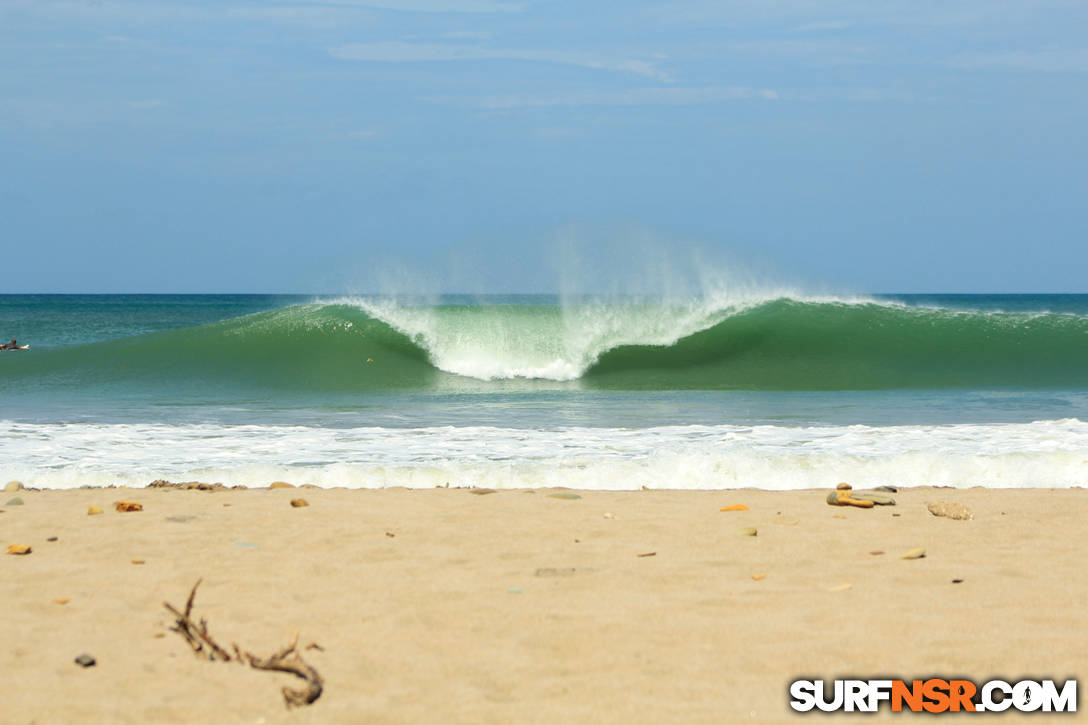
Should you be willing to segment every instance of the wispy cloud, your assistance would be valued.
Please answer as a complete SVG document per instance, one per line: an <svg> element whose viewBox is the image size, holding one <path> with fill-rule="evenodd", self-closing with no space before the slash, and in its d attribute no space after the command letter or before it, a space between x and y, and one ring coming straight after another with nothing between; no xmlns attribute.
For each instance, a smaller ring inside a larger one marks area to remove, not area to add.
<svg viewBox="0 0 1088 725"><path fill-rule="evenodd" d="M720 49L732 54L738 54L753 57L796 60L801 59L824 66L871 64L880 54L882 49L872 44L831 39L819 40L795 39L797 40L768 40L721 43Z"/></svg>
<svg viewBox="0 0 1088 725"><path fill-rule="evenodd" d="M521 2L509 2L502 0L293 0L299 4L313 4L393 10L403 12L446 13L517 13L526 11L526 4Z"/></svg>
<svg viewBox="0 0 1088 725"><path fill-rule="evenodd" d="M498 110L525 107L686 105L747 100L776 100L780 96L775 90L753 88L744 86L698 87L688 88L666 87L654 87L615 91L592 91L531 95L492 95L473 98L465 97L430 97L425 100L437 103L468 106L490 110Z"/></svg>
<svg viewBox="0 0 1088 725"><path fill-rule="evenodd" d="M1088 50L1080 49L1047 49L1038 51L1014 51L998 53L961 53L950 59L949 64L955 67L966 69L984 69L999 68L1028 71L1051 72L1088 72Z"/></svg>
<svg viewBox="0 0 1088 725"><path fill-rule="evenodd" d="M652 62L634 59L612 58L574 51L562 51L519 49L495 49L464 45L393 42L348 44L329 48L328 52L334 57L345 60L394 63L417 62L436 62L486 60L508 60L564 64L594 69L626 72L664 82L670 81L669 77Z"/></svg>

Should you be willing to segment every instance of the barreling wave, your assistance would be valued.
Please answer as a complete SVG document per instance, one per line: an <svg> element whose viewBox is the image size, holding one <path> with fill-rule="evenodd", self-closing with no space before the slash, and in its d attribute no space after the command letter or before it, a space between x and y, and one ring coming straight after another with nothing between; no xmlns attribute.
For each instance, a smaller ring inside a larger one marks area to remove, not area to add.
<svg viewBox="0 0 1088 725"><path fill-rule="evenodd" d="M878 301L776 297L715 304L710 302L549 305L403 305L371 300L340 300L293 306L201 326L100 343L37 352L4 359L3 382L48 385L144 380L154 384L249 385L267 389L354 391L406 389L505 389L554 385L629 390L720 389L787 390L1088 387L1088 316L1078 314L1001 312L922 307Z"/></svg>

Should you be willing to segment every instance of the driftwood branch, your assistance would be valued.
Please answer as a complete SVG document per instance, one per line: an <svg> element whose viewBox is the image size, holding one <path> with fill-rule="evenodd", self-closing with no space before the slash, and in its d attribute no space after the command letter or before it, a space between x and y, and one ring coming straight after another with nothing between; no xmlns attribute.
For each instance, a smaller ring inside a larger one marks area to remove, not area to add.
<svg viewBox="0 0 1088 725"><path fill-rule="evenodd" d="M315 669L303 661L297 650L298 630L294 630L290 644L287 647L267 658L259 658L246 651L245 658L254 669L278 671L292 674L306 681L306 689L293 689L283 686L282 691L288 709L310 704L321 695L323 688L323 679Z"/></svg>
<svg viewBox="0 0 1088 725"><path fill-rule="evenodd" d="M216 643L209 633L206 620L202 618L198 625L191 620L191 614L196 591L202 581L202 578L196 582L188 598L184 614L165 601L164 605L175 617L175 624L171 629L178 632L184 637L195 653L207 659L212 660L230 661L232 656Z"/></svg>
<svg viewBox="0 0 1088 725"><path fill-rule="evenodd" d="M318 672L301 658L298 648L298 630L294 631L290 644L267 658L260 658L247 651L241 650L237 644L232 642L233 656L217 643L209 633L206 620L201 618L198 625L192 620L192 612L196 591L203 579L200 579L192 588L183 613L168 602L164 602L164 606L175 617L175 624L171 629L179 633L198 656L213 661L248 663L254 669L290 673L306 681L305 689L281 688L288 709L310 704L319 698L323 690L323 679ZM311 644L305 648L323 650L317 644Z"/></svg>

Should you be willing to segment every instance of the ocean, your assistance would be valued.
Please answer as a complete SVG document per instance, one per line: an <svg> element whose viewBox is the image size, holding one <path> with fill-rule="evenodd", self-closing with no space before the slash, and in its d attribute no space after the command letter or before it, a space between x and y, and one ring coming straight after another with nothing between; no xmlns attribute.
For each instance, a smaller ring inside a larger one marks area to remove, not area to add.
<svg viewBox="0 0 1088 725"><path fill-rule="evenodd" d="M1068 487L1088 484L1088 295L923 295L815 296L777 293L694 296L686 299L526 295L404 297L249 295L0 295L0 337L30 344L28 352L0 352L0 476L45 489L114 484L141 486L157 478L261 486L275 480L352 488L462 486L501 488L564 486L586 489L823 488L845 480L855 486Z"/></svg>

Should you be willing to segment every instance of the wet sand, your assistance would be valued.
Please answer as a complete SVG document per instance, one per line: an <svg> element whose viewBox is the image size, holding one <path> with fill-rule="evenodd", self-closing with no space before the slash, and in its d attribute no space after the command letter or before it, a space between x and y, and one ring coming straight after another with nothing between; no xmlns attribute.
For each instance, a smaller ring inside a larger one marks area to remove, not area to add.
<svg viewBox="0 0 1088 725"><path fill-rule="evenodd" d="M478 496L465 489L383 490L252 489L248 490L104 489L6 492L0 502L19 496L24 505L0 505L0 552L14 542L32 546L29 556L0 555L2 706L4 723L574 723L721 723L802 719L788 708L788 683L796 678L957 676L977 681L1080 677L1088 673L1088 571L1083 564L1088 498L1086 490L1009 490L912 488L900 491L897 506L865 510L827 506L826 491L504 491ZM216 639L265 656L284 646L297 628L302 643L322 646L303 655L324 677L325 693L311 706L287 712L279 688L302 683L288 675L199 660L175 631L163 600L182 608L194 583L202 578L194 609ZM929 501L961 502L975 512L967 522L931 516ZM119 499L140 502L144 510L119 514L112 505ZM85 670L72 661L87 652L98 662ZM905 561L900 554L924 546L926 558ZM746 504L749 511L721 512L730 504ZM1015 713L998 721L1039 720ZM294 509L289 500L301 497L311 505Z"/></svg>

